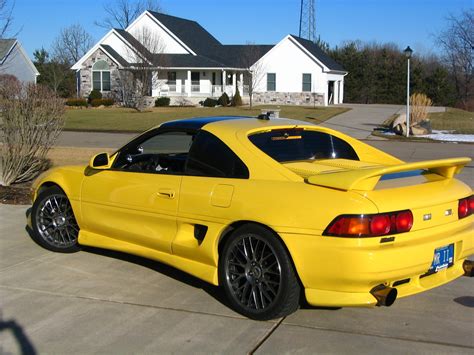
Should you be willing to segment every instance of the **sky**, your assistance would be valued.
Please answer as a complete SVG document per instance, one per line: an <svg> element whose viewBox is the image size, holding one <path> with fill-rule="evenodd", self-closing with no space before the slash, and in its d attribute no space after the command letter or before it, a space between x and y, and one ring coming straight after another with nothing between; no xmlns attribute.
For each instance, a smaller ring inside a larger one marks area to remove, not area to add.
<svg viewBox="0 0 474 355"><path fill-rule="evenodd" d="M360 40L366 42L391 42L397 44L403 50L408 44L416 53L424 55L438 52L434 36L446 26L446 15L459 15L462 9L474 8L473 0L315 0L316 8L316 33L332 47L339 45L348 40ZM260 44L275 44L288 34L298 34L299 26L300 0L169 0L161 0L164 13L197 21L223 44L242 44L249 42ZM77 23L81 24L93 37L96 42L108 31L95 25L93 21L102 19L105 15L103 6L114 0L16 0L14 11L14 30L21 29L17 37L31 57L35 49L44 48L48 50L61 29Z"/></svg>

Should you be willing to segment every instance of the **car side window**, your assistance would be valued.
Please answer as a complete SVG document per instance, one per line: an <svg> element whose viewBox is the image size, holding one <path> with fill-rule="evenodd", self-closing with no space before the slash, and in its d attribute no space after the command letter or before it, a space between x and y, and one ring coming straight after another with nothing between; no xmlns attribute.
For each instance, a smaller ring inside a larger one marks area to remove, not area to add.
<svg viewBox="0 0 474 355"><path fill-rule="evenodd" d="M211 133L201 130L196 136L187 158L185 169L186 175L217 177L236 178L245 179L249 178L249 173L248 169L239 157L223 142Z"/></svg>
<svg viewBox="0 0 474 355"><path fill-rule="evenodd" d="M141 139L126 146L120 151L112 169L126 171L152 173L171 174L183 174L186 160L194 135L191 133L180 131L173 131L171 132L159 132L150 136L146 136Z"/></svg>

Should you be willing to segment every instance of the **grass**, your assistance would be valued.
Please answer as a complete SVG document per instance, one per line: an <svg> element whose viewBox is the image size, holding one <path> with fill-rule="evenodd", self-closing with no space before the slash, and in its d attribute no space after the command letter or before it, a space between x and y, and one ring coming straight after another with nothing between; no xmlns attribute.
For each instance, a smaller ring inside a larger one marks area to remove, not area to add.
<svg viewBox="0 0 474 355"><path fill-rule="evenodd" d="M261 108L276 108L277 106L266 105L264 106L255 107L251 110L247 107L219 107L215 108L197 107L167 107L153 108L146 112L137 112L136 110L124 108L106 108L66 109L66 130L117 131L121 131L140 132L167 121L176 119L209 116L255 116L261 113ZM321 107L281 106L280 117L284 117L302 120L316 124L349 110L348 108L336 107Z"/></svg>
<svg viewBox="0 0 474 355"><path fill-rule="evenodd" d="M455 131L452 133L463 134L474 134L474 112L465 111L460 109L451 108L447 108L447 112L433 113L429 114L429 118L431 121L432 128L436 130L442 130Z"/></svg>

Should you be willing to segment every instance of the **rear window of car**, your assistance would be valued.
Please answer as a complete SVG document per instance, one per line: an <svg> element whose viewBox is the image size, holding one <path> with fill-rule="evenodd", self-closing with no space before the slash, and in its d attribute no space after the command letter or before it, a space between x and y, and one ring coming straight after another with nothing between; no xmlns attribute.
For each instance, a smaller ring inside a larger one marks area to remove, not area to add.
<svg viewBox="0 0 474 355"><path fill-rule="evenodd" d="M278 162L298 161L305 160L338 159L360 160L355 151L348 143L341 139L332 135L326 133L295 128L289 129L280 129L258 133L249 136L250 141L261 150Z"/></svg>

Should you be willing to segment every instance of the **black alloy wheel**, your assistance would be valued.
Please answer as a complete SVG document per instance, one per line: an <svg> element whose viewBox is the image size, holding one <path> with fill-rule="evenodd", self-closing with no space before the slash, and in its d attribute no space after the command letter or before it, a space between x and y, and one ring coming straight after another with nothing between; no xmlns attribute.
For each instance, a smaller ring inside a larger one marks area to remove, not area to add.
<svg viewBox="0 0 474 355"><path fill-rule="evenodd" d="M58 186L54 186L44 189L38 196L33 204L31 216L31 222L33 231L32 236L35 241L46 249L57 252L69 253L79 251L78 240L79 229L69 200L63 191Z"/></svg>
<svg viewBox="0 0 474 355"><path fill-rule="evenodd" d="M299 300L300 288L293 265L286 250L278 238L270 231L260 225L246 225L233 232L226 242L219 259L219 283L224 287L227 297L236 311L250 318L258 320L265 320L277 318L293 313L299 307Z"/></svg>

